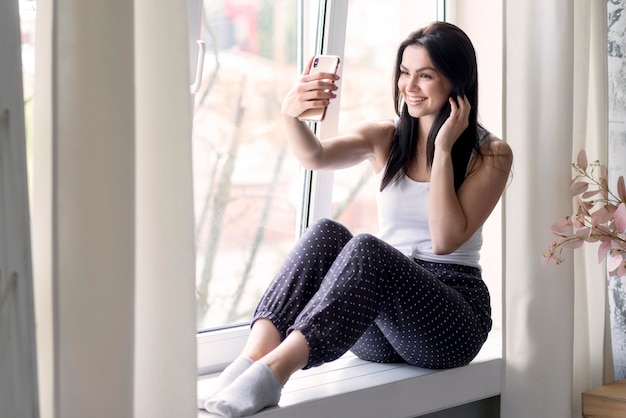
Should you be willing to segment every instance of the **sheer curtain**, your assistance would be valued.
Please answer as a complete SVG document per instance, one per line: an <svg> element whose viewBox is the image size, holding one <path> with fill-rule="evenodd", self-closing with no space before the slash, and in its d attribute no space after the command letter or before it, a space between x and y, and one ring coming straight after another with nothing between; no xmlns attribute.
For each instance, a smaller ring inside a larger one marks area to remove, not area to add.
<svg viewBox="0 0 626 418"><path fill-rule="evenodd" d="M542 267L540 257L553 239L549 229L553 221L573 212L572 203L568 188L571 177L571 162L583 146L591 158L606 160L606 122L606 1L532 0L522 2L505 0L505 52L506 94L505 137L515 152L514 176L506 196L505 338L504 342L505 374L502 402L502 417L581 417L580 392L602 383L604 366L605 269L597 261L594 250L568 255L565 263L555 267Z"/></svg>
<svg viewBox="0 0 626 418"><path fill-rule="evenodd" d="M31 264L29 212L24 115L24 96L22 90L22 73L20 51L20 24L17 2L0 2L0 9L0 293L0 415L15 418L36 418L38 414L38 405L34 315L33 308L33 289Z"/></svg>
<svg viewBox="0 0 626 418"><path fill-rule="evenodd" d="M87 2L80 0L37 1L37 56L33 204L33 248L42 417L195 417L195 330L189 76L186 3L163 0L111 0L104 2Z"/></svg>

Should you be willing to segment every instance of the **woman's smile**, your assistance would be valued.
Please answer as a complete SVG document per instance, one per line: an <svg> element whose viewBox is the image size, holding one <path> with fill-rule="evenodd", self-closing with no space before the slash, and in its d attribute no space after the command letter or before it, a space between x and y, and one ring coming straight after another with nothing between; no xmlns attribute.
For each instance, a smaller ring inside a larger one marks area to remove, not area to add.
<svg viewBox="0 0 626 418"><path fill-rule="evenodd" d="M408 105L411 106L416 106L422 103L427 100L425 97L413 96L409 94L410 95L407 95L405 100Z"/></svg>

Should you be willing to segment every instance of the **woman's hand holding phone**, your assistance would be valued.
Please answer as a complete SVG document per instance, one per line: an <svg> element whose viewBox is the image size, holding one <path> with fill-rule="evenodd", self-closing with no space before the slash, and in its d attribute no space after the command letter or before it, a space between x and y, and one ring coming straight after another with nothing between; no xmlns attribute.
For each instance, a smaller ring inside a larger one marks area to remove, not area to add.
<svg viewBox="0 0 626 418"><path fill-rule="evenodd" d="M339 88L334 84L339 78L337 73L340 61L339 57L335 56L329 56L319 55L312 58L307 65L302 75L298 81L287 94L283 101L281 112L284 116L296 117L301 120L320 122L324 119L327 107L331 99L336 97L335 91Z"/></svg>

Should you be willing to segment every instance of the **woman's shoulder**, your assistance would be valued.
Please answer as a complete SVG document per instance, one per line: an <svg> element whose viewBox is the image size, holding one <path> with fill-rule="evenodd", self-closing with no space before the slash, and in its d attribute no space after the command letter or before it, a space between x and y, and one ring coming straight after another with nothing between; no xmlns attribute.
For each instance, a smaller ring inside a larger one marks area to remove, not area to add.
<svg viewBox="0 0 626 418"><path fill-rule="evenodd" d="M371 145L372 149L376 150L381 148L386 149L389 147L393 139L395 131L395 122L391 119L382 119L380 120L369 120L360 122L354 125L351 130L353 134L360 138Z"/></svg>
<svg viewBox="0 0 626 418"><path fill-rule="evenodd" d="M355 130L359 131L365 135L374 137L389 136L393 136L396 128L395 121L392 119L380 119L378 120L369 120L360 122L355 125Z"/></svg>
<svg viewBox="0 0 626 418"><path fill-rule="evenodd" d="M483 157L487 158L493 161L493 165L505 171L509 171L513 160L513 153L509 144L504 140L488 132L483 141L481 141L481 149Z"/></svg>
<svg viewBox="0 0 626 418"><path fill-rule="evenodd" d="M489 133L482 142L481 147L487 154L498 155L510 158L513 156L512 150L509 144L504 140L490 133Z"/></svg>

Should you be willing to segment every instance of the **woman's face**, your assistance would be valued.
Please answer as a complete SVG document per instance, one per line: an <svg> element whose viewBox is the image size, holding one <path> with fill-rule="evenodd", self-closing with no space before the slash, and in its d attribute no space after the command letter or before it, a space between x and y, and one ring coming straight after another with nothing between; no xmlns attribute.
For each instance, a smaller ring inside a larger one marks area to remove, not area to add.
<svg viewBox="0 0 626 418"><path fill-rule="evenodd" d="M444 105L448 102L452 89L451 83L442 74L437 71L432 63L429 55L425 48L415 45L410 45L404 50L400 67L400 75L397 84L404 101L407 105L409 114L413 117L432 122Z"/></svg>

